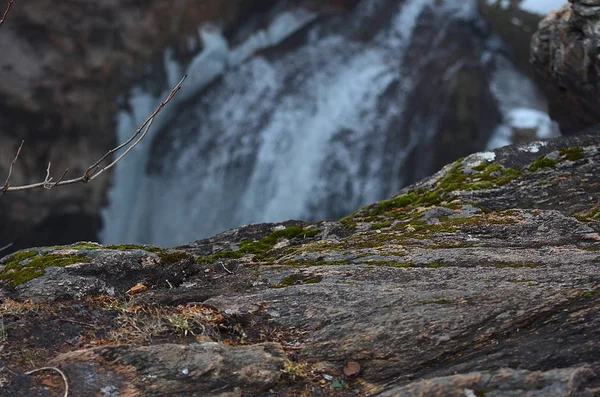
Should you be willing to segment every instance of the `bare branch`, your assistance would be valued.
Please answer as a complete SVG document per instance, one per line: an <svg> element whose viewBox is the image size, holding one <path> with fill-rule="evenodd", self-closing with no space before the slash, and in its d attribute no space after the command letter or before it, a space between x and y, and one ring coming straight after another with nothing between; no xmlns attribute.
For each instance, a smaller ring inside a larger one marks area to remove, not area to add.
<svg viewBox="0 0 600 397"><path fill-rule="evenodd" d="M221 262L221 265L226 272L230 274L234 274L233 272L226 268L223 262Z"/></svg>
<svg viewBox="0 0 600 397"><path fill-rule="evenodd" d="M69 171L68 167L63 173L59 179L57 180L56 184L60 183ZM53 186L48 189L50 189L55 186Z"/></svg>
<svg viewBox="0 0 600 397"><path fill-rule="evenodd" d="M50 177L50 168L51 164L48 165L46 176L43 182L20 186L11 187L9 184L14 166L21 152L24 142L22 142L10 167L8 177L4 186L0 189L3 193L17 191L30 190L40 188L51 189L55 187L79 183L88 183L116 165L120 161L143 140L148 133L156 117L173 98L181 88L183 83L187 76L186 74L177 85L173 88L168 96L146 120L133 134L127 141L110 150L103 156L86 170L82 176L72 179L62 180L68 171L67 168L56 182L52 182L53 177ZM128 148L114 160L102 168L101 163L119 150L126 147Z"/></svg>
<svg viewBox="0 0 600 397"><path fill-rule="evenodd" d="M0 252L5 250L9 248L13 245L13 243L9 243L4 246L0 247Z"/></svg>
<svg viewBox="0 0 600 397"><path fill-rule="evenodd" d="M67 378L65 374L59 369L55 367L43 367L41 368L35 369L24 373L25 375L29 375L38 372L46 370L50 370L55 371L59 373L63 379L65 386L65 388L64 397L68 397L69 391L69 386Z"/></svg>
<svg viewBox="0 0 600 397"><path fill-rule="evenodd" d="M8 190L9 186L10 179L12 175L12 173L14 166L17 161L22 149L24 144L24 140L22 140L20 145L18 149L15 157L10 166L8 176L4 185L2 189L3 194L4 193Z"/></svg>
<svg viewBox="0 0 600 397"><path fill-rule="evenodd" d="M0 18L0 27L4 23L9 12L14 2L14 0L9 0L8 3L7 7L4 12L2 18L1 20Z"/></svg>

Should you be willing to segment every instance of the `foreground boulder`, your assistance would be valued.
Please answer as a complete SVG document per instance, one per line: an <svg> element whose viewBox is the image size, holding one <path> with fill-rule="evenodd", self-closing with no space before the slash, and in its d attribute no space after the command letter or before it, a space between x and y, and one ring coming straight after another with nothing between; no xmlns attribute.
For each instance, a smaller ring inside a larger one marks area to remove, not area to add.
<svg viewBox="0 0 600 397"><path fill-rule="evenodd" d="M0 295L2 299L3 342L0 346L1 392L8 396L52 396L64 390L62 377L52 369L25 375L26 371L49 365L64 372L73 396L157 396L177 392L180 396L252 395L512 396L590 396L600 394L600 278L599 274L600 230L600 137L584 136L563 138L475 154L444 167L439 173L403 190L397 197L365 207L339 222L265 224L247 226L173 249L139 246L103 246L87 243L22 251L0 260Z"/></svg>

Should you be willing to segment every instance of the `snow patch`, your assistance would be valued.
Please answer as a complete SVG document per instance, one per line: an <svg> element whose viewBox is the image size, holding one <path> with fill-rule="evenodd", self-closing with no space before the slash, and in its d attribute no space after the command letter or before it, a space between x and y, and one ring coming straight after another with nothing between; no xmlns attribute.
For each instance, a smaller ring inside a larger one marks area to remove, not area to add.
<svg viewBox="0 0 600 397"><path fill-rule="evenodd" d="M487 152L482 152L477 154L478 158L484 161L486 161L491 162L495 160L496 156L496 154L492 151L485 151Z"/></svg>
<svg viewBox="0 0 600 397"><path fill-rule="evenodd" d="M538 153L540 148L546 146L548 142L537 141L539 142L533 142L523 145L518 148L520 151L532 153Z"/></svg>

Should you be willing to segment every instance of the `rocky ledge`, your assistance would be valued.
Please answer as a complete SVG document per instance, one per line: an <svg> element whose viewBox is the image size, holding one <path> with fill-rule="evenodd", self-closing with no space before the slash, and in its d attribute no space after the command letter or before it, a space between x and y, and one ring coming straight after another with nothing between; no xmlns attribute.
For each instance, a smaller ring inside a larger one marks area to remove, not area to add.
<svg viewBox="0 0 600 397"><path fill-rule="evenodd" d="M449 165L435 175L409 187L390 200L373 204L338 222L265 224L245 226L208 239L169 249L145 246L103 246L92 243L30 249L7 256L0 261L0 393L4 396L63 396L66 378L72 396L282 396L286 395L477 396L588 396L600 394L600 221L600 138L581 135L475 154ZM31 369L51 367L28 375Z"/></svg>

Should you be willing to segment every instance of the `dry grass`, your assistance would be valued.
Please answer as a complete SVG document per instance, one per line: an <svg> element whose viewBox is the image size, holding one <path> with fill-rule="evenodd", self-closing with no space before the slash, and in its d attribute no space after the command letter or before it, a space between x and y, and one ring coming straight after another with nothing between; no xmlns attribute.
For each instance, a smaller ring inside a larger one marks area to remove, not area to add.
<svg viewBox="0 0 600 397"><path fill-rule="evenodd" d="M172 307L141 304L109 298L102 298L102 306L105 310L117 313L112 326L105 338L91 338L90 343L94 345L109 343L148 343L157 338L168 337L184 337L193 336L199 339L222 340L219 329L223 327L224 318L216 309L203 305L193 305Z"/></svg>

